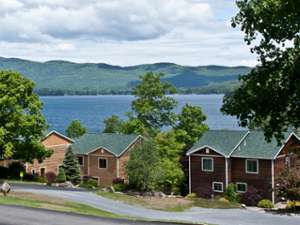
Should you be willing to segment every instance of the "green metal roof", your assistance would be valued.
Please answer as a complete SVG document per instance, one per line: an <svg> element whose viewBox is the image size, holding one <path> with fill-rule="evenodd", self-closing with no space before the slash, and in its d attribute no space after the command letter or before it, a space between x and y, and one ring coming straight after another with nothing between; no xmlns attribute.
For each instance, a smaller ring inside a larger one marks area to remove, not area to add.
<svg viewBox="0 0 300 225"><path fill-rule="evenodd" d="M134 135L114 134L102 133L100 134L86 134L75 140L74 144L72 146L74 152L78 154L86 154L100 147L102 147L106 149L115 155L118 156L138 137L138 135Z"/></svg>
<svg viewBox="0 0 300 225"><path fill-rule="evenodd" d="M195 143L193 147L187 152L187 156L188 155L201 148L207 146L212 148L224 156L228 157L234 148L234 147L238 145L238 144L247 133L247 131L227 130L209 130L201 137L199 141Z"/></svg>
<svg viewBox="0 0 300 225"><path fill-rule="evenodd" d="M250 131L249 133L236 149L231 156L233 157L252 158L256 158L271 159L275 158L277 154L281 148L283 143L280 146L274 137L271 141L272 142L267 142L264 135L263 131ZM283 141L284 141L288 138L291 133L292 132L287 132Z"/></svg>

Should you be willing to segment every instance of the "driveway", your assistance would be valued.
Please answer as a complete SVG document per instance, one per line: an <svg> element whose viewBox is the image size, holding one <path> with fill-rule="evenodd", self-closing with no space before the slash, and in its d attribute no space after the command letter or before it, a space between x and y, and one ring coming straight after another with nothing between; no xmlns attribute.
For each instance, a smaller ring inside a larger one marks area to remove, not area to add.
<svg viewBox="0 0 300 225"><path fill-rule="evenodd" d="M211 209L195 207L183 212L168 212L143 208L144 207L130 205L117 201L101 197L92 192L80 191L73 191L38 188L32 188L24 186L15 187L15 191L23 191L46 195L56 197L60 197L65 199L79 202L85 204L117 214L143 218L153 220L165 220L180 221L188 223L203 222L212 224L227 225L300 225L300 216L276 215L269 213L251 211L243 209Z"/></svg>
<svg viewBox="0 0 300 225"><path fill-rule="evenodd" d="M41 209L37 209L15 206L6 206L0 205L0 225L82 225L86 224L91 225L115 225L119 224L130 225L162 225L161 223L149 222L142 222L114 219L102 218L90 216L86 216L69 213L58 212L47 210Z"/></svg>

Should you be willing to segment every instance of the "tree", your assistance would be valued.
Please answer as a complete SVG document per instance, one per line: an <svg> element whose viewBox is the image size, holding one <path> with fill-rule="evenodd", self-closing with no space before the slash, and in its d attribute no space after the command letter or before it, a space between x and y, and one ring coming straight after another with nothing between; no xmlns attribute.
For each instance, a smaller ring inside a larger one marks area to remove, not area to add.
<svg viewBox="0 0 300 225"><path fill-rule="evenodd" d="M66 130L66 133L68 137L73 138L77 138L85 134L86 133L86 129L81 123L79 120L73 120L70 124Z"/></svg>
<svg viewBox="0 0 300 225"><path fill-rule="evenodd" d="M129 185L133 188L143 191L150 191L154 189L155 185L155 173L158 160L159 160L155 145L152 141L148 140L143 143L142 145L131 151L129 161L127 162L126 169L129 179Z"/></svg>
<svg viewBox="0 0 300 225"><path fill-rule="evenodd" d="M66 152L65 155L63 162L63 167L66 177L67 180L73 182L71 183L76 184L80 183L81 180L80 175L80 170L77 158L75 154L73 152L72 147L69 147Z"/></svg>
<svg viewBox="0 0 300 225"><path fill-rule="evenodd" d="M155 187L162 191L166 193L177 192L178 194L180 187L180 186L184 180L184 173L178 160L175 160L165 157L161 159L160 159L158 163L155 168L154 178L155 182Z"/></svg>
<svg viewBox="0 0 300 225"><path fill-rule="evenodd" d="M279 197L284 197L292 201L300 201L300 176L299 171L295 168L286 168L276 179L276 190L278 194Z"/></svg>
<svg viewBox="0 0 300 225"><path fill-rule="evenodd" d="M17 72L7 71L1 71L0 74L0 157L5 158L21 159L25 161L31 161L34 159L42 160L51 155L52 151L46 150L40 142L40 140L43 136L43 131L48 127L42 113L42 104L38 97L34 92L34 83Z"/></svg>
<svg viewBox="0 0 300 225"><path fill-rule="evenodd" d="M247 44L252 46L251 51L258 54L260 64L247 75L240 78L241 82L241 86L231 94L224 97L224 104L222 108L223 112L230 115L236 115L239 120L241 126L247 126L251 128L259 127L263 129L268 141L274 135L280 142L283 138L283 134L289 127L300 128L300 94L300 78L299 74L300 68L300 1L290 0L238 0L237 5L240 10L233 20L233 27L241 24L241 30L245 32L245 40Z"/></svg>
<svg viewBox="0 0 300 225"><path fill-rule="evenodd" d="M206 117L203 113L201 107L195 106L189 105L191 104L186 104L182 109L181 113L178 117L179 122L178 123L174 128L176 133L177 139L180 142L185 144L185 149L189 149L192 145L200 139L204 132L208 131L208 126L202 122L206 121Z"/></svg>
<svg viewBox="0 0 300 225"><path fill-rule="evenodd" d="M117 116L116 115L112 115L112 116L104 120L105 127L103 131L103 133L121 133L122 131L122 126L124 122Z"/></svg>
<svg viewBox="0 0 300 225"><path fill-rule="evenodd" d="M63 167L61 165L59 168L59 172L56 178L56 182L60 183L64 183L66 180L66 175Z"/></svg>
<svg viewBox="0 0 300 225"><path fill-rule="evenodd" d="M162 82L161 78L164 74L156 74L151 72L147 72L144 76L140 77L142 81L133 89L133 93L136 98L132 103L132 108L133 112L137 119L141 121L145 127L151 131L157 131L163 127L166 126L174 125L176 120L176 115L173 111L177 104L176 100L165 95L172 94L176 92L176 88L170 84L166 82Z"/></svg>

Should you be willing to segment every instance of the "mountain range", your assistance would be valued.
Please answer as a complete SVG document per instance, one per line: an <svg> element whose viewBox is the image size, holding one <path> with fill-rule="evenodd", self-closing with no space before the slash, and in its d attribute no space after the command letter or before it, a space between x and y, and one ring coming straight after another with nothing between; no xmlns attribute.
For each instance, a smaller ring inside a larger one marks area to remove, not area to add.
<svg viewBox="0 0 300 225"><path fill-rule="evenodd" d="M149 71L164 73L165 75L163 79L170 82L178 88L179 92L184 93L226 93L238 86L238 77L248 73L251 69L250 67L240 66L234 67L218 66L214 65L206 66L183 66L171 63L164 63L146 64L122 67L103 63L77 63L59 60L43 62L38 62L16 58L8 58L0 57L0 70L11 70L18 71L25 76L32 80L36 83L36 90L39 95L63 95L68 94L72 95L99 94L128 94L131 90L139 81L139 76Z"/></svg>

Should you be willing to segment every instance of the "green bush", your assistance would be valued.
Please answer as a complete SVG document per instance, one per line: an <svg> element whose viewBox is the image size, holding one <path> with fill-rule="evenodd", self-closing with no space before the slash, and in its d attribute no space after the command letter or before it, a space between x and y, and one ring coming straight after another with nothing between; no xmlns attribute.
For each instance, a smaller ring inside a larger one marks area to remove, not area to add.
<svg viewBox="0 0 300 225"><path fill-rule="evenodd" d="M266 208L269 209L274 207L273 203L268 199L263 199L259 201L258 206L258 207L262 208Z"/></svg>
<svg viewBox="0 0 300 225"><path fill-rule="evenodd" d="M228 201L233 202L238 202L240 201L240 197L239 193L236 192L236 186L233 184L229 184L226 189L225 194L224 192L224 196Z"/></svg>
<svg viewBox="0 0 300 225"><path fill-rule="evenodd" d="M117 184L113 184L113 187L116 192L123 192L128 189L128 185L125 183L115 183Z"/></svg>
<svg viewBox="0 0 300 225"><path fill-rule="evenodd" d="M64 167L59 167L59 173L57 177L56 178L56 182L61 183L67 182L66 181L66 177L65 172L63 168Z"/></svg>
<svg viewBox="0 0 300 225"><path fill-rule="evenodd" d="M80 187L89 189L93 189L98 188L98 183L97 181L93 179L88 179L90 180L85 180L81 182Z"/></svg>
<svg viewBox="0 0 300 225"><path fill-rule="evenodd" d="M191 193L187 195L186 198L192 200L197 198L197 197L196 193Z"/></svg>

